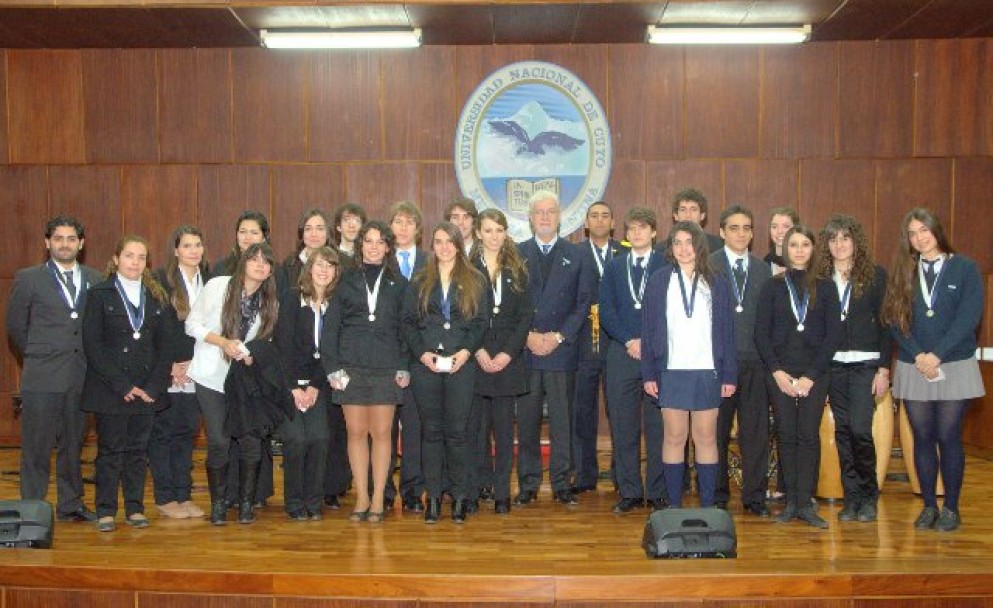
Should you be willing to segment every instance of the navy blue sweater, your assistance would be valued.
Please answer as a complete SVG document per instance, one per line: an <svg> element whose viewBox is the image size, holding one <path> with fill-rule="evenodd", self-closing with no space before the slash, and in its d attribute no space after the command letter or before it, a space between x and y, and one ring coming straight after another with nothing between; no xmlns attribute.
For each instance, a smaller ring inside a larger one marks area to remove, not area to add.
<svg viewBox="0 0 993 608"><path fill-rule="evenodd" d="M983 283L976 264L973 260L960 255L955 255L945 261L935 284L934 317L926 317L927 308L920 288L916 270L912 314L909 334L905 334L896 328L891 331L899 346L898 359L912 364L919 353L933 353L942 361L955 361L973 358L977 349L976 331L983 313L984 301Z"/></svg>

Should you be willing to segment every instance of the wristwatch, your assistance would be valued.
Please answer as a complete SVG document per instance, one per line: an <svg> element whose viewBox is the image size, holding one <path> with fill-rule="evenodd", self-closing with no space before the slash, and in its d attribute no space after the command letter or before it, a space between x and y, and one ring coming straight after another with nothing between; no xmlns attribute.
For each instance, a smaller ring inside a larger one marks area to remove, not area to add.
<svg viewBox="0 0 993 608"><path fill-rule="evenodd" d="M564 336L559 332L555 332L555 337L558 343L561 344L564 342Z"/></svg>

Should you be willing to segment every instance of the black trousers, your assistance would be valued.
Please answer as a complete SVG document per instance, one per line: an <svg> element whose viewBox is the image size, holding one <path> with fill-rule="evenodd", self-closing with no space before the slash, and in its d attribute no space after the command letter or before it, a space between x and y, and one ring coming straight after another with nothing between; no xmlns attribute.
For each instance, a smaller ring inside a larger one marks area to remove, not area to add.
<svg viewBox="0 0 993 608"><path fill-rule="evenodd" d="M625 346L618 341L610 341L606 355L606 379L607 405L610 415L614 470L620 496L626 498L668 499L663 477L662 460L663 424L661 412L644 391L640 368L640 362L629 355ZM644 440L646 463L644 484L641 471L641 441Z"/></svg>
<svg viewBox="0 0 993 608"><path fill-rule="evenodd" d="M770 374L767 378L777 421L779 460L783 474L787 500L801 508L808 505L816 487L819 474L820 446L819 431L829 384L829 373L816 380L807 397L793 398L781 392ZM789 372L796 377L801 372Z"/></svg>
<svg viewBox="0 0 993 608"><path fill-rule="evenodd" d="M388 478L385 495L394 498L398 492L394 483L392 473L395 469L398 455L398 445L402 445L402 456L400 464L399 494L404 498L420 498L425 488L425 479L422 461L422 423L417 402L411 387L403 391L403 404L397 408L394 421L392 442L393 450L390 470L391 474Z"/></svg>
<svg viewBox="0 0 993 608"><path fill-rule="evenodd" d="M575 394L573 412L573 432L572 436L573 462L575 470L575 485L582 487L596 486L599 476L599 468L597 458L597 441L599 417L599 398L601 385L604 381L606 367L600 359L581 360L578 365L575 378ZM609 395L607 395L608 406L609 408Z"/></svg>
<svg viewBox="0 0 993 608"><path fill-rule="evenodd" d="M228 467L227 494L226 499L233 504L239 501L238 490L240 485L239 472L240 461L255 462L262 461L255 492L255 500L273 495L272 462L272 454L269 442L258 436L250 435L238 440L229 436L224 430L227 413L226 399L224 394L204 386L195 384L196 394L201 411L207 436L206 468L219 468Z"/></svg>
<svg viewBox="0 0 993 608"><path fill-rule="evenodd" d="M320 512L324 495L324 483L329 443L329 434L327 409L330 402L330 388L319 390L315 405L305 412L296 411L294 416L284 421L278 430L283 441L284 489L285 510L290 514L305 509L313 513Z"/></svg>
<svg viewBox="0 0 993 608"><path fill-rule="evenodd" d="M182 502L189 501L191 497L193 444L200 425L200 407L195 394L177 392L163 395L170 405L155 414L148 445L148 462L153 482L154 503L161 505L171 502Z"/></svg>
<svg viewBox="0 0 993 608"><path fill-rule="evenodd" d="M49 484L52 450L57 449L56 465L57 515L67 515L83 507L83 487L80 458L86 429L86 414L80 410L81 393L77 391L58 393L22 391L20 485L21 499L46 500Z"/></svg>
<svg viewBox="0 0 993 608"><path fill-rule="evenodd" d="M475 402L470 420L470 441L474 442L472 449L475 457L471 474L471 487L475 490L480 490L485 487L493 487L496 477L493 439L492 398L476 395ZM515 398L510 398L512 411ZM511 433L513 423L511 417ZM476 372L482 374L482 370Z"/></svg>
<svg viewBox="0 0 993 608"><path fill-rule="evenodd" d="M96 512L99 517L114 516L118 509L118 492L123 489L126 516L144 512L143 502L147 465L147 446L154 419L153 412L149 409L140 414L95 414L98 439L98 448L96 460ZM136 409L147 406L135 405Z"/></svg>
<svg viewBox="0 0 993 608"><path fill-rule="evenodd" d="M484 485L492 485L496 500L506 500L510 498L510 485L513 456L514 431L513 427L515 402L517 398L512 396L489 397L477 395L475 409L481 421L489 421L489 424L480 423L475 448L477 467L476 486L477 490ZM491 456L489 439L492 433L494 451Z"/></svg>
<svg viewBox="0 0 993 608"><path fill-rule="evenodd" d="M473 392L476 364L470 359L456 374L434 373L419 362L413 365L411 371L411 382L422 424L422 462L429 498L440 498L446 487L446 472L451 481L451 492L456 499L473 498L477 494L470 482L471 469L475 461L472 448L475 444L475 436L470 442L470 419L474 402Z"/></svg>
<svg viewBox="0 0 993 608"><path fill-rule="evenodd" d="M518 471L519 490L537 492L540 488L542 476L542 465L540 443L543 406L547 401L550 443L549 476L553 492L570 490L569 472L571 464L571 432L573 391L575 387L574 372L538 370L531 370L529 380L530 392L518 399L518 438L519 442Z"/></svg>
<svg viewBox="0 0 993 608"><path fill-rule="evenodd" d="M324 483L324 494L327 498L346 493L351 482L351 471L347 451L347 431L342 407L332 403L329 399L325 408L327 415L327 423L329 438L325 468Z"/></svg>
<svg viewBox="0 0 993 608"><path fill-rule="evenodd" d="M872 383L878 367L862 365L854 366L832 365L830 377L829 399L835 423L835 436L840 465L845 505L856 507L864 502L877 500L879 492L876 471L876 455L872 432L872 424L875 411L875 399L872 393Z"/></svg>
<svg viewBox="0 0 993 608"><path fill-rule="evenodd" d="M718 471L715 498L716 502L728 502L730 498L728 471L728 450L733 422L737 414L738 431L737 440L741 456L742 487L741 496L743 505L764 503L768 486L769 433L769 421L767 379L768 373L760 360L739 360L737 389L732 397L722 399L719 410L717 428L718 456Z"/></svg>

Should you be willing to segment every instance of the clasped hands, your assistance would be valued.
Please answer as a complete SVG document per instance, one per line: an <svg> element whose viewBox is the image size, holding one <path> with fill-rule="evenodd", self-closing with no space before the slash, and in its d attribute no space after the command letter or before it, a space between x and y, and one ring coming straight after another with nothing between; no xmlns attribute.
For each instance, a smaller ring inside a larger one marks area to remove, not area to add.
<svg viewBox="0 0 993 608"><path fill-rule="evenodd" d="M546 356L553 352L559 345L559 343L556 332L540 332L532 331L528 333L526 345L529 350L536 356Z"/></svg>

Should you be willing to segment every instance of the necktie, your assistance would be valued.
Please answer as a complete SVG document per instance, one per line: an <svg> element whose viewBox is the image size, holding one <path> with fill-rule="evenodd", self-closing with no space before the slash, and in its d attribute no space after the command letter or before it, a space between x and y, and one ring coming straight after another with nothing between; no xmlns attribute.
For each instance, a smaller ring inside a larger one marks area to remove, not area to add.
<svg viewBox="0 0 993 608"><path fill-rule="evenodd" d="M644 275L643 261L643 257L637 256L634 260L634 267L632 272L632 276L633 282L636 286L640 286L642 280Z"/></svg>
<svg viewBox="0 0 993 608"><path fill-rule="evenodd" d="M934 267L938 260L929 261L927 260L923 260L924 268L924 276L928 291L933 291L936 278L935 268Z"/></svg>
<svg viewBox="0 0 993 608"><path fill-rule="evenodd" d="M401 251L399 253L401 257L400 269L405 278L409 280L411 276L412 272L412 268L410 262L410 251Z"/></svg>
<svg viewBox="0 0 993 608"><path fill-rule="evenodd" d="M71 300L75 303L77 292L77 290L72 277L74 271L70 270L64 271L66 286L69 292Z"/></svg>
<svg viewBox="0 0 993 608"><path fill-rule="evenodd" d="M551 245L547 244L543 244L540 246L543 254L546 255L548 254L551 248Z"/></svg>
<svg viewBox="0 0 993 608"><path fill-rule="evenodd" d="M746 276L742 258L737 258L733 271L734 277L739 294L743 293Z"/></svg>

